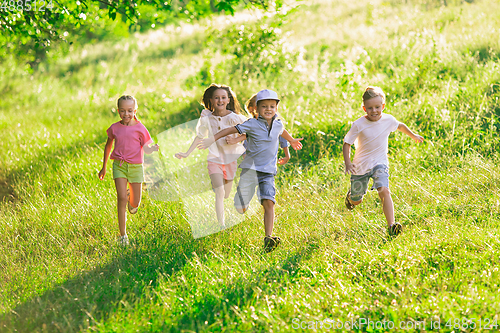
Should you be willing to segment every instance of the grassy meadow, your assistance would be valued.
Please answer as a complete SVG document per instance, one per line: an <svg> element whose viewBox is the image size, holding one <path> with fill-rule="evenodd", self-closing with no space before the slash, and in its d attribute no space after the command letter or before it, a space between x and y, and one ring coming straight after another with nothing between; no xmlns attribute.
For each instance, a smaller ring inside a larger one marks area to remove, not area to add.
<svg viewBox="0 0 500 333"><path fill-rule="evenodd" d="M173 25L112 41L103 41L72 49L67 55L51 56L30 74L10 60L0 64L0 332L235 332L285 332L329 329L335 323L358 322L349 330L378 332L392 330L459 332L495 330L500 310L500 136L500 3L495 0L456 1L392 0L382 1L317 0L301 2L295 10L266 15L250 11L189 24ZM128 218L129 248L117 246L116 196L110 162L105 180L98 180L107 128L119 119L114 101L123 93L135 94L139 103L138 116L153 136L200 116L200 96L211 81L231 85L242 103L261 88L275 89L281 97L280 112L293 136L305 138L303 151L295 152L287 165L278 169L275 233L283 239L281 247L267 255L262 250L264 231L261 212L251 216L230 230L194 240L181 201L167 202L152 200L145 191L140 212ZM390 178L396 218L405 228L402 236L388 238L380 201L375 191L368 192L362 205L348 212L343 202L350 180L343 172L342 141L352 122L362 115L361 96L367 85L380 85L387 94L386 111L426 138L420 145L398 131L389 139ZM384 322L384 327L359 326L361 319Z"/></svg>

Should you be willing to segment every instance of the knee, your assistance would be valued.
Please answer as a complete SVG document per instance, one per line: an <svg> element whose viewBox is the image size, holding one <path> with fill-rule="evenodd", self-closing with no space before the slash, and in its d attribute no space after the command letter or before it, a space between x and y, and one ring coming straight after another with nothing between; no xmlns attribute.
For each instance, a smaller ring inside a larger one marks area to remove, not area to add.
<svg viewBox="0 0 500 333"><path fill-rule="evenodd" d="M213 189L217 197L225 197L225 194L224 187L220 186L222 187L218 187Z"/></svg>
<svg viewBox="0 0 500 333"><path fill-rule="evenodd" d="M261 203L265 210L266 209L272 209L274 206L274 202L272 200L266 199L262 199L262 202Z"/></svg>
<svg viewBox="0 0 500 333"><path fill-rule="evenodd" d="M126 193L124 194L118 194L117 197L118 202L125 203L128 201L128 197Z"/></svg>
<svg viewBox="0 0 500 333"><path fill-rule="evenodd" d="M379 188L377 188L378 194L380 198L384 198L388 196L390 196L390 192L389 188L383 186Z"/></svg>

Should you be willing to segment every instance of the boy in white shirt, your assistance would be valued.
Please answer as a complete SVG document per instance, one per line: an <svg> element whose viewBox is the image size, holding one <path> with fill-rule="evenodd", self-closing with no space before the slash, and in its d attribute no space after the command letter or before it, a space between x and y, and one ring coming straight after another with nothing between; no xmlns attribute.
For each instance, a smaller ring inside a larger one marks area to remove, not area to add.
<svg viewBox="0 0 500 333"><path fill-rule="evenodd" d="M408 135L417 142L423 142L423 137L414 133L403 123L399 122L391 115L382 112L385 108L385 95L381 88L368 86L363 95L363 109L366 115L355 121L344 139L343 152L346 173L351 174L351 187L345 198L345 205L350 210L361 203L363 197L366 193L369 180L373 177L373 184L372 189L376 188L383 205L383 211L388 224L389 235L398 235L402 230L401 224L395 223L393 203L389 189L389 164L387 156L388 150L388 138L391 132L398 130ZM354 159L351 164L350 155L350 147L354 143L356 147Z"/></svg>

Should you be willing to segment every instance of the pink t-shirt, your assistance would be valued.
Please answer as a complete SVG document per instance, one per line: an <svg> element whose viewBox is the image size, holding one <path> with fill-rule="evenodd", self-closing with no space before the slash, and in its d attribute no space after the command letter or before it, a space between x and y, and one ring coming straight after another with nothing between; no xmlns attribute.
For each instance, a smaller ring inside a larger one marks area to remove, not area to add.
<svg viewBox="0 0 500 333"><path fill-rule="evenodd" d="M115 140L114 149L111 154L110 159L124 161L133 164L141 164L144 162L143 153L144 155L143 147L145 144L149 144L152 140L148 131L142 123L138 122L136 125L130 126L123 125L119 122L118 122L111 125L107 130L108 137Z"/></svg>

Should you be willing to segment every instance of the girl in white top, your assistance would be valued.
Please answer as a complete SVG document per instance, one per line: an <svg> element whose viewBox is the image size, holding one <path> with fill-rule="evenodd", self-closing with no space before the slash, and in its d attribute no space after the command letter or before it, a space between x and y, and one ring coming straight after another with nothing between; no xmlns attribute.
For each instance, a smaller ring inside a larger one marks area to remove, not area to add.
<svg viewBox="0 0 500 333"><path fill-rule="evenodd" d="M202 103L205 108L202 112L196 128L197 134L187 152L184 153L180 152L174 155L180 159L187 158L191 153L205 137L212 137L221 130L243 123L247 118L240 114L240 106L235 94L230 87L225 85L211 84L205 91L202 99ZM223 200L229 197L231 190L233 181L237 168L237 159L244 153L245 149L241 143L233 144L228 144L223 137L209 147L209 151L207 159L207 166L213 189L216 195L215 205L218 220L221 225L225 227L224 218L224 209ZM238 133L231 136L237 137Z"/></svg>

